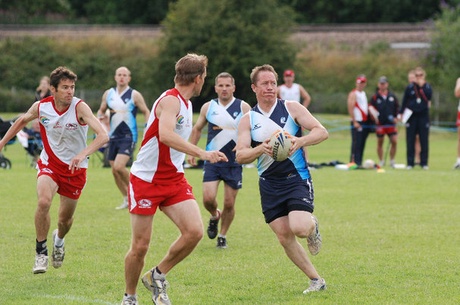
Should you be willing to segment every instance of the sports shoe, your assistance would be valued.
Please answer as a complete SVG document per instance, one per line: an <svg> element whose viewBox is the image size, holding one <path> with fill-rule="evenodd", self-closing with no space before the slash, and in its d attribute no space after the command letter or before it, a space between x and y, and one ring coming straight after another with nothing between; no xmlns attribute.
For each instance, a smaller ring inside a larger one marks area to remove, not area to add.
<svg viewBox="0 0 460 305"><path fill-rule="evenodd" d="M218 215L219 214L217 219L211 219L210 217L209 224L207 230L208 237L211 239L213 239L217 236L218 232L218 225L220 218L221 214L220 210L217 210Z"/></svg>
<svg viewBox="0 0 460 305"><path fill-rule="evenodd" d="M167 294L166 290L169 285L168 281L167 281L164 276L155 275L159 278L154 278L155 274L155 269L151 269L143 275L142 280L145 287L152 292L152 299L155 305L172 305Z"/></svg>
<svg viewBox="0 0 460 305"><path fill-rule="evenodd" d="M125 209L128 208L128 200L126 199L124 199L122 204L115 208L117 210Z"/></svg>
<svg viewBox="0 0 460 305"><path fill-rule="evenodd" d="M125 294L122 301L121 305L139 305L139 303L137 301L137 297L136 295L132 296L128 296Z"/></svg>
<svg viewBox="0 0 460 305"><path fill-rule="evenodd" d="M307 238L308 248L311 254L313 255L317 255L320 251L322 243L322 239L319 230L319 226L317 218L313 215L311 215L312 219L315 224L315 228L311 234Z"/></svg>
<svg viewBox="0 0 460 305"><path fill-rule="evenodd" d="M47 271L48 265L48 256L47 256L43 254L36 254L35 259L35 263L33 269L33 273L35 274L44 273Z"/></svg>
<svg viewBox="0 0 460 305"><path fill-rule="evenodd" d="M219 248L223 249L227 248L227 242L225 237L221 237L219 236L217 240L217 244L216 247Z"/></svg>
<svg viewBox="0 0 460 305"><path fill-rule="evenodd" d="M429 170L429 167L426 165L425 165L421 167L423 168L421 169L425 170Z"/></svg>
<svg viewBox="0 0 460 305"><path fill-rule="evenodd" d="M314 279L310 281L310 287L303 291L304 294L309 294L307 293L318 291L327 289L326 288L326 283L324 279L322 278L320 279Z"/></svg>
<svg viewBox="0 0 460 305"><path fill-rule="evenodd" d="M460 163L456 163L453 168L454 169L460 169Z"/></svg>
<svg viewBox="0 0 460 305"><path fill-rule="evenodd" d="M407 171L408 170L412 170L413 166L407 165L409 166L406 166Z"/></svg>
<svg viewBox="0 0 460 305"><path fill-rule="evenodd" d="M65 253L65 247L63 243L62 247L58 247L54 246L54 243L57 236L58 230L59 229L55 229L53 232L52 237L53 235L53 243L52 260L52 264L54 268L60 268L62 265L64 259Z"/></svg>

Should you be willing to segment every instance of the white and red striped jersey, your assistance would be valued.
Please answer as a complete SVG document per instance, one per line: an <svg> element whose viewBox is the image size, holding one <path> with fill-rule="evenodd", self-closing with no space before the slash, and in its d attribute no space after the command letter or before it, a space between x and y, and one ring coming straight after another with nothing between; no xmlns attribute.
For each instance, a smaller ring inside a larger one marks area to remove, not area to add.
<svg viewBox="0 0 460 305"><path fill-rule="evenodd" d="M166 96L174 96L180 101L180 110L176 117L176 121L175 132L187 141L191 133L192 129L193 120L192 103L182 97L177 89L173 88L164 92L154 103L147 125L139 152L136 159L131 168L131 174L147 182L161 184L172 184L183 179L184 175L184 170L183 165L185 158L185 153L176 150L162 143L159 139L159 120L156 116L156 108L161 100Z"/></svg>
<svg viewBox="0 0 460 305"><path fill-rule="evenodd" d="M73 158L84 149L86 148L88 128L88 124L81 124L78 119L77 108L78 103L83 102L80 98L73 97L71 104L65 111L61 112L56 109L55 104L54 97L50 96L40 101L38 107L38 115L40 126L40 132L43 143L43 149L40 156L40 162L50 168L57 173L69 175L68 166ZM86 158L80 165L81 168L88 168L88 161Z"/></svg>

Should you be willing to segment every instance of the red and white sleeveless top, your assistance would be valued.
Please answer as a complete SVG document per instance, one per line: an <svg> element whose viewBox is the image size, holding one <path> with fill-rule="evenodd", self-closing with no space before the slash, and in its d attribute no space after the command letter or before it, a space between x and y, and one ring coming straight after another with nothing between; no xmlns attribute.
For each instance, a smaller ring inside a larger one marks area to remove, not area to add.
<svg viewBox="0 0 460 305"><path fill-rule="evenodd" d="M68 166L72 159L86 147L88 129L88 125L79 123L76 107L79 103L84 101L74 96L69 107L64 112L59 112L55 107L54 97L50 96L40 101L38 107L38 115L40 126L40 132L43 142L43 149L40 156L40 162L57 173L67 175L71 175ZM83 168L88 168L88 160L86 159L79 165Z"/></svg>
<svg viewBox="0 0 460 305"><path fill-rule="evenodd" d="M356 98L356 102L353 111L355 120L358 121L367 121L368 115L368 104L367 97L365 91L359 91L355 89L353 91L355 92Z"/></svg>
<svg viewBox="0 0 460 305"><path fill-rule="evenodd" d="M182 97L177 89L173 88L164 92L154 103L147 125L139 152L136 159L131 168L131 174L147 182L161 184L173 184L184 179L184 170L183 165L185 158L185 153L176 150L162 143L159 139L159 120L156 116L156 109L160 101L166 96L175 96L180 102L180 110L176 117L176 123L175 132L187 141L191 133L193 121L192 103Z"/></svg>

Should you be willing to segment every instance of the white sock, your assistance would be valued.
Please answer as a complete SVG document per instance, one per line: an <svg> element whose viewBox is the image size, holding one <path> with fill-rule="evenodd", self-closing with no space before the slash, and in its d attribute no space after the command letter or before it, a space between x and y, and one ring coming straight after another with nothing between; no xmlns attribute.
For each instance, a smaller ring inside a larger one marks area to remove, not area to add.
<svg viewBox="0 0 460 305"><path fill-rule="evenodd" d="M458 157L457 160L457 164L460 164L460 157Z"/></svg>
<svg viewBox="0 0 460 305"><path fill-rule="evenodd" d="M64 243L64 239L59 238L57 234L56 233L54 244L55 247L62 247Z"/></svg>
<svg viewBox="0 0 460 305"><path fill-rule="evenodd" d="M226 238L226 235L219 234L218 237Z"/></svg>

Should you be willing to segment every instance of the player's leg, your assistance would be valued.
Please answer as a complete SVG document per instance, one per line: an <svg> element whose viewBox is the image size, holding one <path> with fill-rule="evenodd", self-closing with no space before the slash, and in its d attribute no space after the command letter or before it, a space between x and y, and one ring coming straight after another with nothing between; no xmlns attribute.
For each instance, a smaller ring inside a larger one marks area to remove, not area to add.
<svg viewBox="0 0 460 305"><path fill-rule="evenodd" d="M383 166L385 162L384 158L383 149L384 139L384 135L377 133L377 153L379 160L379 165L382 166Z"/></svg>
<svg viewBox="0 0 460 305"><path fill-rule="evenodd" d="M458 123L457 132L458 136L457 153L457 161L454 166L454 169L460 169L460 122ZM458 121L460 121L460 111L458 117L459 115Z"/></svg>
<svg viewBox="0 0 460 305"><path fill-rule="evenodd" d="M397 150L397 134L396 132L389 135L390 145L390 153L389 151L390 159L390 164L393 168L395 163L395 158Z"/></svg>
<svg viewBox="0 0 460 305"><path fill-rule="evenodd" d="M168 273L171 269L191 253L203 236L203 225L199 208L196 200L189 199L176 204L162 207L162 211L169 217L178 228L180 232L180 236L170 247L166 255L158 265L158 267L164 274Z"/></svg>
<svg viewBox="0 0 460 305"><path fill-rule="evenodd" d="M47 237L50 226L50 216L49 212L53 198L57 191L58 187L57 183L48 175L40 175L37 179L37 195L38 199L37 208L35 214L36 244L36 253L33 271L36 274L46 272L48 265L48 258Z"/></svg>
<svg viewBox="0 0 460 305"><path fill-rule="evenodd" d="M415 127L416 127L415 119L411 118L406 125L406 152L407 164L407 168L410 169L414 166L415 151L416 131Z"/></svg>
<svg viewBox="0 0 460 305"><path fill-rule="evenodd" d="M236 197L239 189L235 189L226 183L224 185L224 207L222 212L221 221L221 229L220 234L225 235L226 235L235 215L235 205Z"/></svg>
<svg viewBox="0 0 460 305"><path fill-rule="evenodd" d="M287 255L295 265L307 275L311 279L319 279L320 277L315 268L311 262L304 247L298 242L296 236L292 230L290 223L289 216L283 216L276 219L269 223L270 227L276 235L280 243L283 247ZM307 230L295 228L301 235L307 236ZM305 223L306 213L311 214L307 212L303 212L305 218L303 222ZM300 230L305 230L301 234ZM307 227L314 227L311 225Z"/></svg>
<svg viewBox="0 0 460 305"><path fill-rule="evenodd" d="M131 219L132 235L131 246L125 257L125 276L126 294L131 295L136 295L136 289L140 275L144 266L144 259L148 251L152 233L153 215L144 215L130 214Z"/></svg>
<svg viewBox="0 0 460 305"><path fill-rule="evenodd" d="M117 154L114 160L110 162L111 167L113 176L117 187L122 195L126 203L126 201L129 182L129 172L126 166L130 159L130 155L122 154Z"/></svg>

